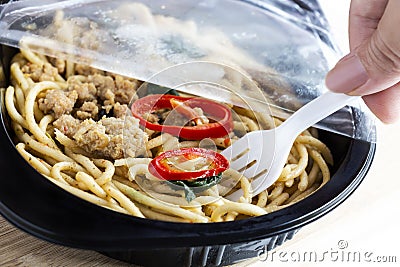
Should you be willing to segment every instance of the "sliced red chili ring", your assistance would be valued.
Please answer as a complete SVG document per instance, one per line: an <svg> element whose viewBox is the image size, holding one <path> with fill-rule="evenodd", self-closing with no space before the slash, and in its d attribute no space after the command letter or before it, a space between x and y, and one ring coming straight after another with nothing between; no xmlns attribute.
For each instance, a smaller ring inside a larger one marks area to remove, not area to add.
<svg viewBox="0 0 400 267"><path fill-rule="evenodd" d="M206 138L216 138L228 135L233 130L233 123L230 109L226 106L208 99L193 97L187 97L168 95L155 94L146 96L137 100L132 104L131 109L133 115L140 120L140 124L151 130L164 132L190 140L200 140ZM164 125L154 123L147 121L144 117L145 114L151 113L161 109L173 109L170 99L175 99L184 103L192 108L196 107L201 108L208 118L212 118L214 122L200 125L192 126Z"/></svg>
<svg viewBox="0 0 400 267"><path fill-rule="evenodd" d="M229 162L223 155L212 150L201 148L184 148L180 149L167 151L162 153L151 161L148 167L150 173L155 176L161 179L173 181L180 181L197 179L220 175L224 171L229 168ZM181 157L188 159L204 158L209 161L207 169L205 169L190 171L174 167L175 162L171 159L175 157Z"/></svg>

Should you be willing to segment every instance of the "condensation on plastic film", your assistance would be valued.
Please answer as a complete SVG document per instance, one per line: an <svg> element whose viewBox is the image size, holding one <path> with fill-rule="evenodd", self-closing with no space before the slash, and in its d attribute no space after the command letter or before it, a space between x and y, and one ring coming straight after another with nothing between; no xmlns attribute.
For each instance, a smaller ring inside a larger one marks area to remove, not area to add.
<svg viewBox="0 0 400 267"><path fill-rule="evenodd" d="M254 80L262 88L260 92L243 90L240 85L240 77L227 77L221 69L215 68L192 70L188 72L190 76L183 79L203 79L232 88L237 88L234 93L239 93L245 101L252 101L261 111L270 110L264 107L266 98L274 116L286 117L325 90L324 78L328 70L339 56L329 36L329 31L317 18L323 16L310 16L310 12L304 12L295 4L277 0L267 2L254 0L238 1L229 0L221 1L211 0L191 1L157 0L153 1L135 0L120 0L116 1L96 0L83 1L73 0L67 1L40 0L36 1L18 1L0 6L0 42L5 45L22 48L27 47L35 51L56 57L62 57L78 63L89 64L97 68L146 81L164 69L179 64L196 61L214 62L232 67ZM368 142L375 142L376 138L373 117L365 106L360 101L357 106L347 107L337 112L319 123L317 127ZM158 82L168 86L168 78ZM218 94L214 91L210 97Z"/></svg>

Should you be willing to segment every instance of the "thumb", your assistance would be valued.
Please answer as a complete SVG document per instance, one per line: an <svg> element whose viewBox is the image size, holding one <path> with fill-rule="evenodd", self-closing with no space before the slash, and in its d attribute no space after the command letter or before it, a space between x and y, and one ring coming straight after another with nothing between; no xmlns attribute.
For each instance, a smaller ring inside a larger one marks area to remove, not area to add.
<svg viewBox="0 0 400 267"><path fill-rule="evenodd" d="M348 55L341 59L333 69L328 74L326 78L326 84L329 89L335 92L348 93L354 95L369 95L383 90L400 82L400 32L398 32L398 25L400 25L400 17L396 13L400 8L400 1L394 0L388 2L384 13L375 32L358 47Z"/></svg>

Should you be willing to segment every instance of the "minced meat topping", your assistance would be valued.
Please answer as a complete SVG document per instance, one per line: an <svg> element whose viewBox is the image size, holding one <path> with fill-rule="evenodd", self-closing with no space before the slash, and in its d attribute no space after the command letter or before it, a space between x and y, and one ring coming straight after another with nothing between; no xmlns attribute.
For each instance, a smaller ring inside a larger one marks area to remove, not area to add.
<svg viewBox="0 0 400 267"><path fill-rule="evenodd" d="M133 157L144 156L147 139L147 134L139 128L139 121L130 115L128 105L135 95L140 82L134 79L129 79L122 76L95 70L93 68L80 65L76 65L78 75L70 76L67 81L67 86L63 89L55 89L46 91L38 100L38 107L45 114L52 114L55 118L53 126L72 139L82 148L89 153L100 158L119 159L125 156ZM60 61L50 60L55 66L47 63L42 66L29 63L23 66L24 75L37 82L42 81L57 81L58 71L64 71L65 67ZM88 74L87 77L81 74Z"/></svg>
<svg viewBox="0 0 400 267"><path fill-rule="evenodd" d="M75 103L78 98L78 92L74 91L67 92L60 89L56 89L54 90L49 90L46 94L45 98L41 98L38 102L39 104L39 108L46 114L50 113L54 113L55 118L59 118L61 116L65 114L69 114L73 111Z"/></svg>
<svg viewBox="0 0 400 267"><path fill-rule="evenodd" d="M26 65L22 66L21 70L25 75L27 77L31 78L34 82L49 81L55 81L58 74L58 72L57 68L53 66L49 63L45 63L42 67L36 64L28 62Z"/></svg>
<svg viewBox="0 0 400 267"><path fill-rule="evenodd" d="M54 126L63 133L74 140L77 144L79 146L89 153L99 158L116 159L120 159L124 157L137 157L146 155L145 145L148 138L146 133L140 129L138 119L131 116L127 116L124 118L109 118L103 117L100 121L95 121L92 119L87 119L82 121L75 118L70 115L64 115L54 122Z"/></svg>

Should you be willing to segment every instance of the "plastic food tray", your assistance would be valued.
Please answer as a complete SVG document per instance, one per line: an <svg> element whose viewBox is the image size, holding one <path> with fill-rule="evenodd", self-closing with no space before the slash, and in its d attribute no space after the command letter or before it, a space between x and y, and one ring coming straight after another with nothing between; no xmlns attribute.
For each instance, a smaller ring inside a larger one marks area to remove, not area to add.
<svg viewBox="0 0 400 267"><path fill-rule="evenodd" d="M208 224L187 224L164 222L138 218L114 212L94 205L72 195L52 183L39 174L19 155L14 146L14 135L4 105L4 91L1 96L0 155L0 214L19 228L35 236L48 241L67 246L98 251L111 257L144 266L214 266L227 265L251 258L270 250L292 238L301 227L325 215L349 197L363 180L371 164L375 151L375 144L353 139L327 131L320 131L320 138L331 148L335 163L331 170L333 175L331 181L315 193L303 200L287 208L262 216L239 221ZM1 66L7 78L10 59L18 50L5 46L0 46ZM317 4L310 0L307 5L302 1L295 1L298 8L304 8L304 12L312 17L320 12ZM9 82L6 78L0 81L0 88ZM329 40L328 36L319 36L323 39Z"/></svg>

